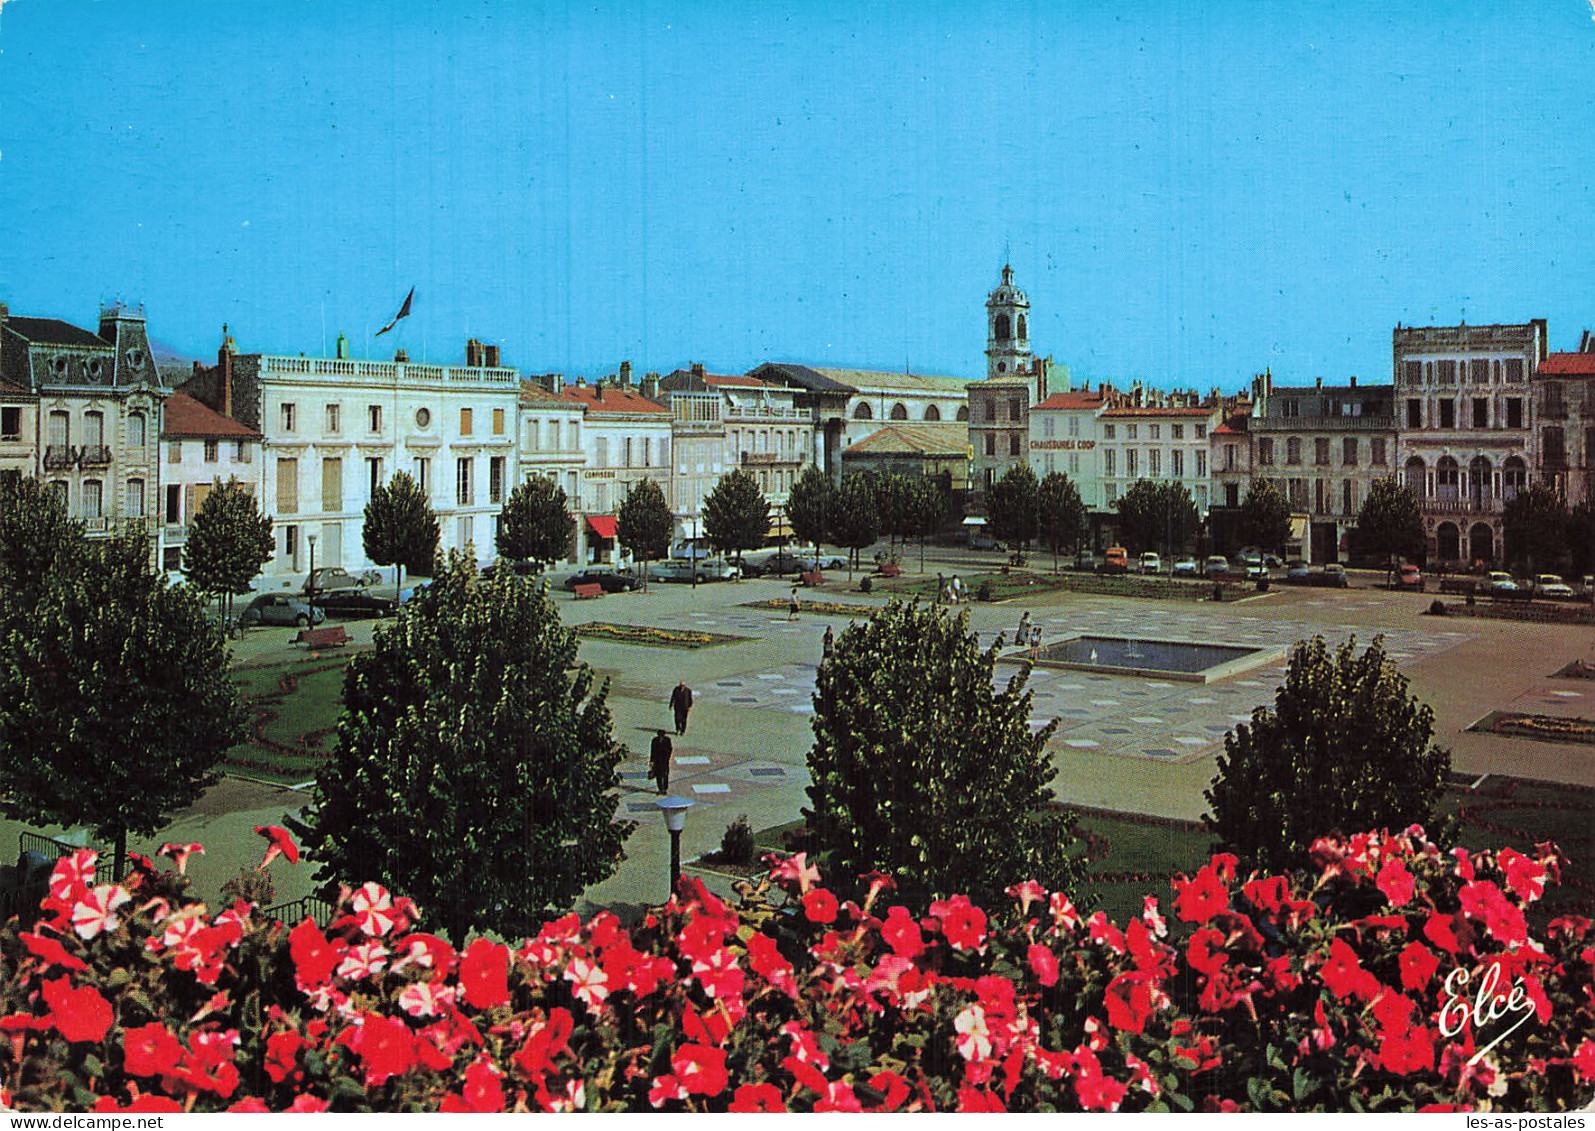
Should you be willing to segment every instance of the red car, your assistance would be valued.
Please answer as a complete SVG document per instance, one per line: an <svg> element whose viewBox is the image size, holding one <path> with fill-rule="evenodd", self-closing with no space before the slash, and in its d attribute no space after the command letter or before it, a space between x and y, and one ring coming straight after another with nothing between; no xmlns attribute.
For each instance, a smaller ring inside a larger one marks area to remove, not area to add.
<svg viewBox="0 0 1595 1131"><path fill-rule="evenodd" d="M1419 568L1415 565L1408 564L1400 567L1396 581L1396 589L1401 590L1424 591L1424 581Z"/></svg>

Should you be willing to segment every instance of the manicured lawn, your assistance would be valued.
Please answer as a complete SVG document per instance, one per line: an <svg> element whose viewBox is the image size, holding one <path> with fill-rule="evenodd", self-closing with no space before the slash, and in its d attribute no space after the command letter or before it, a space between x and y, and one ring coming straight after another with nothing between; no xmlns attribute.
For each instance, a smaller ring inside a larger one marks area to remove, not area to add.
<svg viewBox="0 0 1595 1131"><path fill-rule="evenodd" d="M234 675L249 714L250 740L228 751L223 769L241 776L284 784L297 784L310 780L331 750L341 707L343 675L349 652L303 657L281 663L238 669Z"/></svg>

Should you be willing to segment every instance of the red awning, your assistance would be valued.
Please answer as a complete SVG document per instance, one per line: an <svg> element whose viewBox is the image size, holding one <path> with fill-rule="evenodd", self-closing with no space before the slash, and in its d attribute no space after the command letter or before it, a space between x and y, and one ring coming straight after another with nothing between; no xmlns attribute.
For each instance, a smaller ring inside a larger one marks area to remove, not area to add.
<svg viewBox="0 0 1595 1131"><path fill-rule="evenodd" d="M617 520L615 516L588 516L586 520L588 527L601 538L613 540L617 537Z"/></svg>

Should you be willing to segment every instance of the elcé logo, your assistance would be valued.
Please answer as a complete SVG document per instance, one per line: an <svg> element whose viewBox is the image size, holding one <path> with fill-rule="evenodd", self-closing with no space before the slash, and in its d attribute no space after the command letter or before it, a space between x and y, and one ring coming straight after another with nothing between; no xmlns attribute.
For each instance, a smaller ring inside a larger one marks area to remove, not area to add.
<svg viewBox="0 0 1595 1131"><path fill-rule="evenodd" d="M1458 967L1448 975L1444 984L1446 998L1438 1017L1439 1032L1446 1037L1455 1037L1472 1021L1475 1040L1482 1037L1485 1026L1520 1014L1516 1021L1475 1052L1467 1064L1473 1065L1535 1015L1535 1005L1528 998L1521 982L1514 981L1509 991L1500 989L1501 972L1499 963L1491 962L1481 973ZM1478 973L1478 984L1470 1000L1464 997L1468 984Z"/></svg>

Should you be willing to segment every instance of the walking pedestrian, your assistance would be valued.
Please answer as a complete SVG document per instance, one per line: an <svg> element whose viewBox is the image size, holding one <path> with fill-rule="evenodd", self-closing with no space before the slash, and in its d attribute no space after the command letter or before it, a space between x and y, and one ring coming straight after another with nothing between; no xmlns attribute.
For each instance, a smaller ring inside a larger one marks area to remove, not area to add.
<svg viewBox="0 0 1595 1131"><path fill-rule="evenodd" d="M1029 657L1032 663L1039 661L1042 638L1042 631L1038 624L1031 631L1029 645L1030 650Z"/></svg>
<svg viewBox="0 0 1595 1131"><path fill-rule="evenodd" d="M1028 644L1031 625L1029 613L1027 609L1022 616L1015 637L1015 643L1021 646Z"/></svg>
<svg viewBox="0 0 1595 1131"><path fill-rule="evenodd" d="M791 591L789 603L789 622L796 621L800 610L800 606L799 589L795 584Z"/></svg>
<svg viewBox="0 0 1595 1131"><path fill-rule="evenodd" d="M674 745L664 729L658 729L651 744L649 778L657 783L657 788L660 795L667 794Z"/></svg>
<svg viewBox="0 0 1595 1131"><path fill-rule="evenodd" d="M693 693L684 681L680 681L672 693L670 699L670 706L674 714L677 735L684 735L690 710L693 704Z"/></svg>
<svg viewBox="0 0 1595 1131"><path fill-rule="evenodd" d="M822 647L822 660L827 661L832 657L834 648L834 632L832 626L828 625L823 636Z"/></svg>

